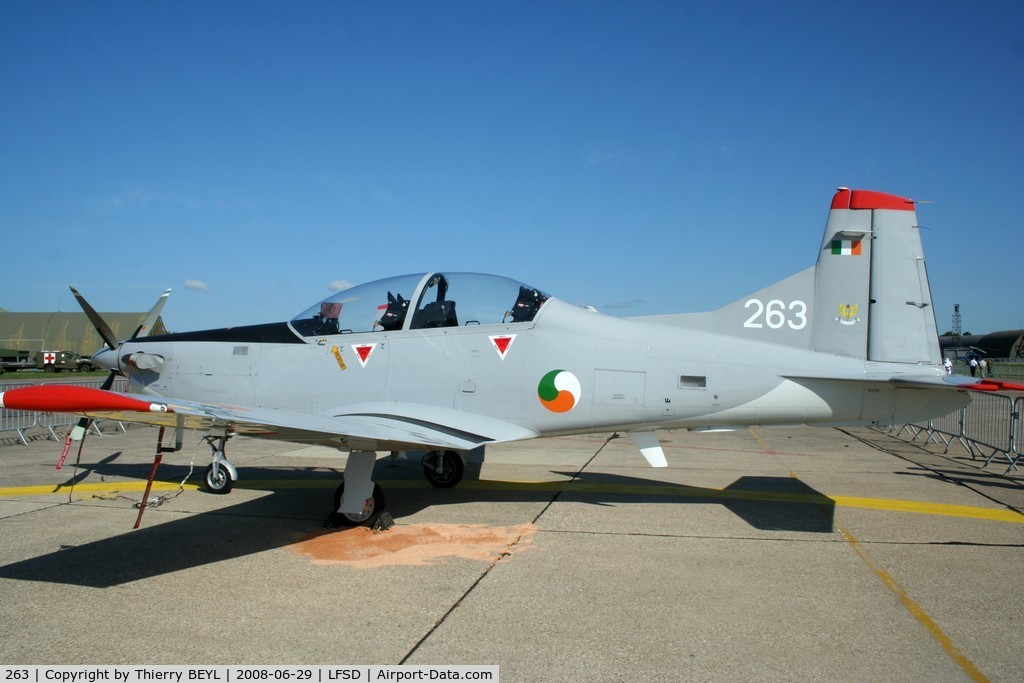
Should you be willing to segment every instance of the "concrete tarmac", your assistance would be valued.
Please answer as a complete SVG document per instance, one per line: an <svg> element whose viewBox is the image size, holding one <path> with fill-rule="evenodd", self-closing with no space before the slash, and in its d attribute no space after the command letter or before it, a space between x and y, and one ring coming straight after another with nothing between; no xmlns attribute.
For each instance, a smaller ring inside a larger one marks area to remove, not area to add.
<svg viewBox="0 0 1024 683"><path fill-rule="evenodd" d="M758 428L719 434L678 432L661 434L669 468L650 469L629 440L595 436L557 438L489 447L485 462L454 490L427 485L418 462L384 458L375 471L397 525L386 532L322 529L345 459L340 452L239 437L228 443L228 456L240 469L240 480L227 496L197 489L210 455L199 434L188 432L182 451L164 454L153 499L137 531L132 529L155 449L156 429L140 427L88 438L76 469L74 448L61 472L54 469L62 444L37 436L27 447L6 439L0 449L0 663L15 664L498 664L504 681L865 681L1021 680L1020 651L1024 631L1024 477L953 451L949 455L866 429ZM194 458L195 472L180 486Z"/></svg>

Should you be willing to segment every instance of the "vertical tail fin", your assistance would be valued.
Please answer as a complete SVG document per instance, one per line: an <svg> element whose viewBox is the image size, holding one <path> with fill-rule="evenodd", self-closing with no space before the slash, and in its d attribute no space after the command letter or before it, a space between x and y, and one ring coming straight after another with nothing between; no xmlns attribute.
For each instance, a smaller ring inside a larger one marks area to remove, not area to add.
<svg viewBox="0 0 1024 683"><path fill-rule="evenodd" d="M711 312L645 317L647 321L850 357L885 362L939 364L941 360L932 303L913 200L884 193L840 188L833 198L816 265Z"/></svg>
<svg viewBox="0 0 1024 683"><path fill-rule="evenodd" d="M815 321L811 336L811 348L819 351L863 358L874 361L937 364L941 361L929 285L913 200L883 193L840 188L833 199L815 271Z"/></svg>

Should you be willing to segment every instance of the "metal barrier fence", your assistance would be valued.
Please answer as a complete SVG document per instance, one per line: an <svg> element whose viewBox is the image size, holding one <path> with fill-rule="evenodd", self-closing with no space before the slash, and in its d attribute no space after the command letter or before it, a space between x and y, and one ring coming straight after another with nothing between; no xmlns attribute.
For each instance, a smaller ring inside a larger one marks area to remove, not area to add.
<svg viewBox="0 0 1024 683"><path fill-rule="evenodd" d="M0 408L0 433L13 431L17 433L19 441L24 445L28 443L24 433L38 425L39 413L19 410L12 410L4 408ZM8 390L30 386L32 385L28 383L12 383L3 385L3 390Z"/></svg>
<svg viewBox="0 0 1024 683"><path fill-rule="evenodd" d="M1013 422L1012 451L1014 456L1010 464L1012 469L1017 469L1017 462L1024 453L1024 430L1021 425L1021 418L1024 413L1024 395L1016 399L1014 403Z"/></svg>
<svg viewBox="0 0 1024 683"><path fill-rule="evenodd" d="M29 445L25 433L34 428L45 429L54 440L61 441L57 434L56 428L63 427L69 428L79 421L79 416L65 413L46 413L0 408L0 434L7 432L15 432L21 444ZM104 380L96 379L91 380L47 382L43 384L55 384L71 386L79 386L100 389ZM125 392L128 388L128 381L124 378L116 378L111 388L115 391ZM4 391L31 386L34 383L4 383L0 388ZM100 421L94 421L90 427L96 434L101 434ZM116 427L124 431L124 426L117 421Z"/></svg>
<svg viewBox="0 0 1024 683"><path fill-rule="evenodd" d="M975 393L969 406L948 415L930 420L923 424L918 423L898 425L888 428L898 436L907 433L911 435L911 442L922 438L925 443L942 443L947 454L954 443L960 443L973 459L984 459L984 466L1001 457L1008 465L1006 472L1019 471L1018 462L1024 454L1024 435L1020 425L1022 412L1024 408L1024 397L1013 397L1001 394L985 394Z"/></svg>

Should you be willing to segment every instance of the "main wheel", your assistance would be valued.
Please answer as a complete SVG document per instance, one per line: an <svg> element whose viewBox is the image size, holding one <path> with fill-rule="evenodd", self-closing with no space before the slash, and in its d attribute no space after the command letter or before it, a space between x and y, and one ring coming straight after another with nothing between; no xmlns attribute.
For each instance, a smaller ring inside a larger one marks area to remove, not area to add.
<svg viewBox="0 0 1024 683"><path fill-rule="evenodd" d="M424 475L430 484L439 488L452 488L460 482L464 474L465 467L461 458L456 452L450 450L442 452L431 452L423 458Z"/></svg>
<svg viewBox="0 0 1024 683"><path fill-rule="evenodd" d="M344 526L353 527L363 525L372 526L377 517L385 510L385 500L383 492L379 485L374 483L372 497L366 499L362 512L356 513L342 513L338 512L344 492L345 483L343 481L335 490L333 512L329 519L332 526Z"/></svg>
<svg viewBox="0 0 1024 683"><path fill-rule="evenodd" d="M227 494L232 488L234 483L227 468L223 466L218 467L218 475L214 477L213 467L212 462L207 468L205 472L205 480L206 490L215 494Z"/></svg>

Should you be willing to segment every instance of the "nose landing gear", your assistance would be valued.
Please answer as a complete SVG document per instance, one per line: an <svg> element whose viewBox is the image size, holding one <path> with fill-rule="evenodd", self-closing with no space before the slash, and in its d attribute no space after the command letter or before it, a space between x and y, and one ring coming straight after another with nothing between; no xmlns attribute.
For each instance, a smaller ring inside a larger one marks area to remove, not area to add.
<svg viewBox="0 0 1024 683"><path fill-rule="evenodd" d="M208 435L202 438L211 447L213 460L206 470L204 479L206 491L216 494L227 494L232 488L234 483L238 478L237 470L226 458L224 452L226 442L229 436L225 435Z"/></svg>

